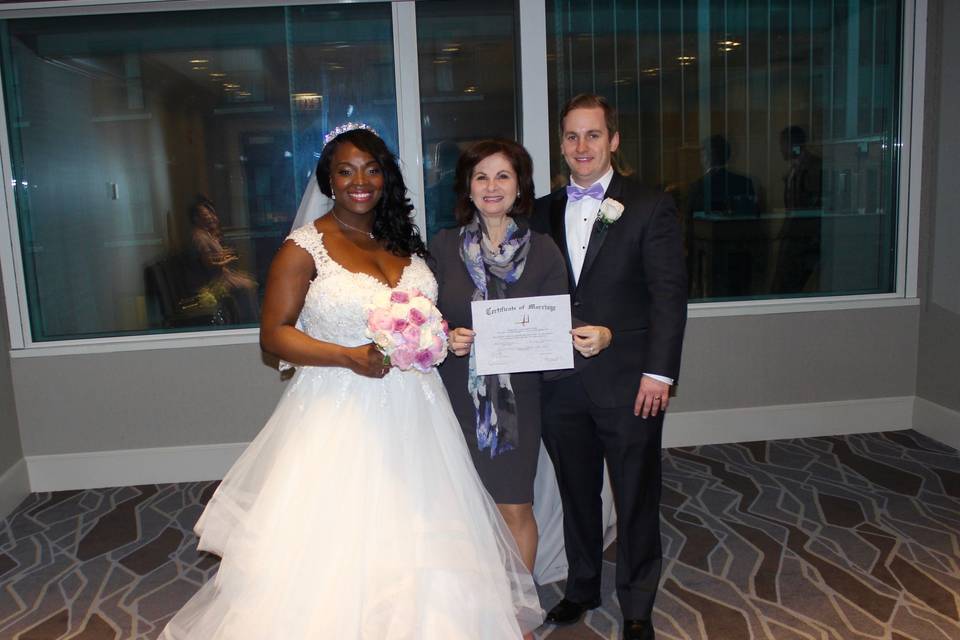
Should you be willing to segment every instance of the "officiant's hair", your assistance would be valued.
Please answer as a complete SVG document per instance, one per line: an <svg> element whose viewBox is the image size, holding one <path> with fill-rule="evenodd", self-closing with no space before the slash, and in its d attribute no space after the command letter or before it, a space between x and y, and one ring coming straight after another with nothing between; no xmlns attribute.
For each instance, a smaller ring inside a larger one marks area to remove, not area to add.
<svg viewBox="0 0 960 640"><path fill-rule="evenodd" d="M456 201L454 213L458 224L462 226L472 222L477 210L470 199L470 185L476 165L490 156L500 153L507 158L517 176L519 194L510 212L510 216L526 216L532 212L535 198L533 179L533 166L531 157L525 148L515 141L503 138L495 138L478 141L462 153L457 163L454 186Z"/></svg>
<svg viewBox="0 0 960 640"><path fill-rule="evenodd" d="M325 145L317 164L315 174L320 191L329 198L333 197L331 186L331 164L333 156L340 144L347 142L373 157L381 169L384 181L381 198L375 209L372 231L376 239L383 240L385 247L394 254L406 257L412 255L425 256L426 248L412 217L413 206L407 195L407 188L395 156L378 135L366 129L353 129L337 136Z"/></svg>

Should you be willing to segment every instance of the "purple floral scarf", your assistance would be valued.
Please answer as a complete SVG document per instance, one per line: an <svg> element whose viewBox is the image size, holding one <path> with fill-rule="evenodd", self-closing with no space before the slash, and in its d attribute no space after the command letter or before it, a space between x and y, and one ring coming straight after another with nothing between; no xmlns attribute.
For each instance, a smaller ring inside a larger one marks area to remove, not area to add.
<svg viewBox="0 0 960 640"><path fill-rule="evenodd" d="M509 218L505 239L495 252L482 242L486 231L478 214L474 220L461 228L460 256L466 267L475 286L472 300L502 299L506 297L506 286L519 280L523 272L530 245L531 232L526 226L521 227L513 218ZM509 374L479 376L476 372L475 350L471 347L467 386L475 407L477 444L480 451L490 448L490 458L517 448L519 440L516 402Z"/></svg>

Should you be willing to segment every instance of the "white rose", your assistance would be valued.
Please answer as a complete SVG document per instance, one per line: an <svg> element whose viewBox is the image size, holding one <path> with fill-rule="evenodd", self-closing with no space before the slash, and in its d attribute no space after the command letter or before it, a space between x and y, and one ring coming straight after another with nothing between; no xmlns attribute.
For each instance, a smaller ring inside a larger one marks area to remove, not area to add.
<svg viewBox="0 0 960 640"><path fill-rule="evenodd" d="M427 331L425 326L421 331L419 345L419 349L426 349L430 347L433 343L433 332L428 330Z"/></svg>
<svg viewBox="0 0 960 640"><path fill-rule="evenodd" d="M382 290L374 295L371 306L374 308L389 308L390 302L391 292Z"/></svg>
<svg viewBox="0 0 960 640"><path fill-rule="evenodd" d="M410 306L423 314L426 319L430 317L433 306L429 300L424 297L418 296L411 299Z"/></svg>
<svg viewBox="0 0 960 640"><path fill-rule="evenodd" d="M407 318L409 314L410 308L411 305L406 303L393 303L390 307L390 313L392 317L397 318Z"/></svg>
<svg viewBox="0 0 960 640"><path fill-rule="evenodd" d="M390 333L385 331L377 331L372 337L373 341L381 350L386 351L393 345L391 345L392 339Z"/></svg>
<svg viewBox="0 0 960 640"><path fill-rule="evenodd" d="M598 218L606 224L611 224L617 221L621 216L624 210L624 205L613 199L607 198L602 201L598 214Z"/></svg>

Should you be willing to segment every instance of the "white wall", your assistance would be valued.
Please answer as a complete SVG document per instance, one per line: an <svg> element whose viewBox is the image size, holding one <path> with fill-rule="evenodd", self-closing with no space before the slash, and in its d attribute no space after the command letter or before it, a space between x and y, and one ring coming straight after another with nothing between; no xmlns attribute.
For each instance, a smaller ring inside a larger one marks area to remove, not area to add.
<svg viewBox="0 0 960 640"><path fill-rule="evenodd" d="M28 487L18 424L18 419L14 396L14 388L11 372L9 353L9 336L5 312L0 314L0 346L3 350L0 354L0 519L10 512L27 493ZM3 300L3 287L0 281L0 300Z"/></svg>
<svg viewBox="0 0 960 640"><path fill-rule="evenodd" d="M102 354L17 358L13 362L13 374L24 453L31 456L90 451L247 442L265 422L284 387L276 371L263 364L256 344ZM764 406L909 396L915 392L918 313L916 306L897 308L759 316L691 319L674 413ZM786 437L792 434L771 423L757 437Z"/></svg>
<svg viewBox="0 0 960 640"><path fill-rule="evenodd" d="M929 180L923 206L925 213L921 236L927 260L921 295L923 301L919 327L919 360L915 422L918 429L956 448L960 448L960 250L960 205L957 201L956 185L960 179L960 120L951 116L960 97L960 41L954 35L960 26L960 2L937 0L930 3L930 26L928 58L931 62L927 77L928 97L925 112L925 173Z"/></svg>

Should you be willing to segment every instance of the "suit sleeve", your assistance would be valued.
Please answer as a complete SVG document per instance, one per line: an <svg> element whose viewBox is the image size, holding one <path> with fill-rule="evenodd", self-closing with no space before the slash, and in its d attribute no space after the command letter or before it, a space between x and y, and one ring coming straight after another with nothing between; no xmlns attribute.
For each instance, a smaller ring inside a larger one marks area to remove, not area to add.
<svg viewBox="0 0 960 640"><path fill-rule="evenodd" d="M439 286L442 282L444 262L442 255L444 248L444 230L441 230L431 238L428 247L428 254L426 258L427 264L433 273L437 281Z"/></svg>
<svg viewBox="0 0 960 640"><path fill-rule="evenodd" d="M676 209L670 196L662 195L656 205L642 240L641 252L649 302L647 355L644 365L645 372L677 379L679 375L680 359L687 312L687 297L688 283L680 228Z"/></svg>
<svg viewBox="0 0 960 640"><path fill-rule="evenodd" d="M536 241L543 243L544 247L545 262L547 266L546 275L539 288L539 295L560 295L569 293L567 270L562 254L550 236L544 234L537 237Z"/></svg>
<svg viewBox="0 0 960 640"><path fill-rule="evenodd" d="M534 210L530 220L530 225L531 229L545 235L550 235L550 230L549 217L551 196L547 195L536 200L534 204Z"/></svg>

